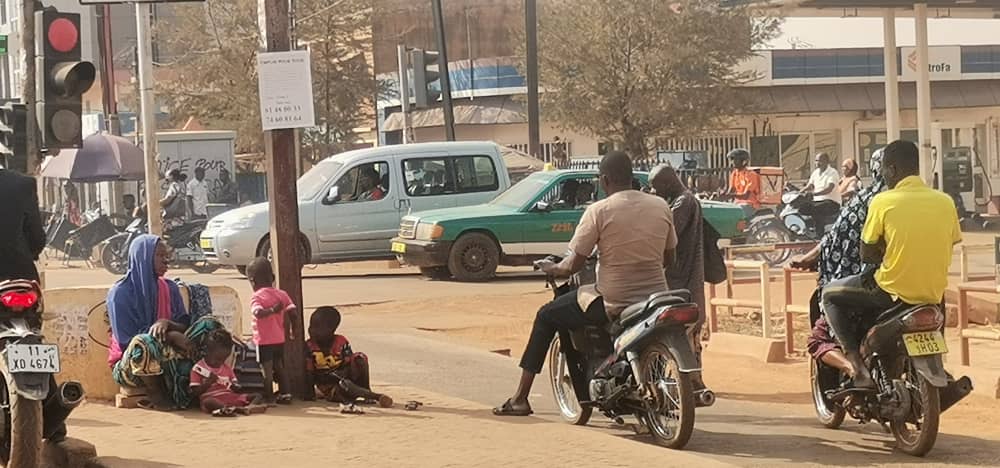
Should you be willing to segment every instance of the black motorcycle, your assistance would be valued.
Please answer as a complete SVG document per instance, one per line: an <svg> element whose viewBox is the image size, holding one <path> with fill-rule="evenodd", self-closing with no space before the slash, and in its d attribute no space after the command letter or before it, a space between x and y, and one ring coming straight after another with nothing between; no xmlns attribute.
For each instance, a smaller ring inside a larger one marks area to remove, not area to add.
<svg viewBox="0 0 1000 468"><path fill-rule="evenodd" d="M167 230L163 237L172 251L171 265L177 267L188 267L198 273L210 274L217 270L219 266L208 261L200 245L200 235L206 225L207 220L195 220ZM128 251L132 241L139 236L148 232L146 218L135 218L122 232L106 240L101 256L103 265L108 272L119 276L126 272L128 265Z"/></svg>
<svg viewBox="0 0 1000 468"><path fill-rule="evenodd" d="M954 382L945 371L942 356L948 351L943 335L944 316L939 305L909 305L903 304L885 311L870 323L859 324L868 330L861 349L862 355L876 386L872 390L851 388L839 371L813 359L811 367L812 394L818 419L828 428L838 429L847 414L862 423L877 422L888 432L892 433L901 452L921 457L931 450L937 437L940 414L972 391L971 381L966 376Z"/></svg>
<svg viewBox="0 0 1000 468"><path fill-rule="evenodd" d="M696 398L690 375L701 370L686 333L689 326L698 320L698 306L690 302L690 293L686 290L672 290L651 295L649 299L626 308L617 321L605 328L587 327L571 333L562 333L553 340L548 355L548 367L556 403L563 418L572 424L586 425L595 409L620 424L624 424L623 416L635 416L638 420L637 432L649 432L657 443L669 448L682 449L689 440L694 426ZM587 275L593 276L593 260L582 274L576 274L565 285L557 286L553 277L546 278L556 297L566 294L574 294ZM698 398L705 407L714 403L714 394L708 389L699 392ZM559 258L549 257L556 263Z"/></svg>
<svg viewBox="0 0 1000 468"><path fill-rule="evenodd" d="M787 184L781 199L782 203L774 210L768 209L759 211L750 219L747 237L751 244L774 244L819 241L825 232L829 231L836 220L836 215L821 217L812 215L814 202L812 194L802 192L792 184ZM789 249L780 249L773 252L759 254L759 260L766 261L772 267L780 266L787 262L796 251Z"/></svg>

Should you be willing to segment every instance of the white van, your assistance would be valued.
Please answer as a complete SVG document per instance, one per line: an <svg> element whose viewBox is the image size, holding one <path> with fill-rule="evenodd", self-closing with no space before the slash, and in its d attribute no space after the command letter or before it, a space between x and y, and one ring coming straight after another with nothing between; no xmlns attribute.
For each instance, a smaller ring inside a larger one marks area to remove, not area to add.
<svg viewBox="0 0 1000 468"><path fill-rule="evenodd" d="M411 212L480 204L491 200L511 185L498 144L490 142L437 142L389 146L351 151L330 157L315 166L298 180L299 215L305 263L325 263L339 261L391 258L390 239L397 234L401 217ZM210 220L199 240L207 258L214 263L236 266L242 273L249 261L258 256L270 256L268 203L263 203L229 211Z"/></svg>

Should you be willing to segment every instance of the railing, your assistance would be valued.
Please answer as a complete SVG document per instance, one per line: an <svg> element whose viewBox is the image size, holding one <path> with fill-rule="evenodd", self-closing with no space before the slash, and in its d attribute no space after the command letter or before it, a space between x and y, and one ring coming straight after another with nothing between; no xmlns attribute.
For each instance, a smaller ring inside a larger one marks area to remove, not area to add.
<svg viewBox="0 0 1000 468"><path fill-rule="evenodd" d="M731 260L726 262L727 269L726 294L724 298L717 297L717 285L710 284L708 301L709 309L709 327L710 333L718 333L718 320L717 315L719 307L732 309L738 307L756 309L760 310L762 325L762 334L764 338L770 338L772 334L771 317L770 270L767 262L742 260ZM733 285L741 283L753 283L753 279L737 280L733 278L733 272L739 270L748 271L758 271L761 290L759 300L746 300L733 298Z"/></svg>
<svg viewBox="0 0 1000 468"><path fill-rule="evenodd" d="M811 272L800 272L789 267L785 267L783 271L784 293L784 308L786 343L786 353L791 354L795 351L794 334L794 315L809 314L811 308L807 305L793 304L793 276L795 273L799 277L806 277L814 279L818 276Z"/></svg>
<svg viewBox="0 0 1000 468"><path fill-rule="evenodd" d="M979 281L992 280L996 279L996 273L992 272L988 274L982 274L972 275L969 271L969 265L968 263L970 254L975 253L992 253L996 249L994 245L990 244L968 245L963 244L959 246L960 252L960 258L961 278L962 282Z"/></svg>
<svg viewBox="0 0 1000 468"><path fill-rule="evenodd" d="M983 330L968 329L969 302L968 293L973 292L1000 294L1000 284L981 284L963 283L958 286L958 321L957 325L960 338L960 352L961 364L965 366L970 365L970 339L975 339L995 341L1000 341L1000 332Z"/></svg>

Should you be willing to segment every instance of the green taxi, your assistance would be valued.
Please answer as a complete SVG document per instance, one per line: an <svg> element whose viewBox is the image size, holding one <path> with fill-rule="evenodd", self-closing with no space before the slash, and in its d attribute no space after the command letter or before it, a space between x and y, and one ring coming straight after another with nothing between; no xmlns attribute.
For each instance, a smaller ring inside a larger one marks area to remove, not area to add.
<svg viewBox="0 0 1000 468"><path fill-rule="evenodd" d="M441 279L453 277L461 281L483 281L493 278L499 265L524 266L548 255L563 255L579 220L588 205L603 197L596 170L558 170L534 173L486 204L418 212L402 218L399 233L391 242L391 250L402 263L419 267L425 276ZM732 238L742 231L743 210L734 204L702 200L704 217L725 238ZM645 186L647 173L636 173L636 184Z"/></svg>

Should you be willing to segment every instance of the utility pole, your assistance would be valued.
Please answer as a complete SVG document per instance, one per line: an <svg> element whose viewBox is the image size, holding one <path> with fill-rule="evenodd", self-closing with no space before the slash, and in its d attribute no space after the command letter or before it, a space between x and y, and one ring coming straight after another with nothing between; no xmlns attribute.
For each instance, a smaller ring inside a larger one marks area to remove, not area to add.
<svg viewBox="0 0 1000 468"><path fill-rule="evenodd" d="M40 164L40 148L38 142L38 126L36 116L37 112L36 105L37 100L36 85L35 14L35 0L21 0L21 42L23 66L21 99L26 108L27 130L26 138L27 174L35 175L39 172ZM41 191L42 184L38 184Z"/></svg>
<svg viewBox="0 0 1000 468"><path fill-rule="evenodd" d="M399 91L403 121L402 139L403 145L411 142L410 132L411 124L409 86L408 67L408 54L407 47L403 44L399 44L397 47L399 75Z"/></svg>
<svg viewBox="0 0 1000 468"><path fill-rule="evenodd" d="M439 71L446 136L447 141L456 141L455 128L448 62L448 56L446 48L446 38L441 0L432 0L432 6L437 45L439 56Z"/></svg>
<svg viewBox="0 0 1000 468"><path fill-rule="evenodd" d="M98 22L99 62L102 87L102 104L106 127L112 135L121 135L120 121L117 111L116 86L114 72L114 63L111 30L111 8L110 4L95 5L98 16Z"/></svg>
<svg viewBox="0 0 1000 468"><path fill-rule="evenodd" d="M296 154L295 129L278 129L264 132L270 219L270 243L278 287L286 291L301 311L304 307L301 277L301 262L305 260L299 258L300 243L298 202L296 184L296 165L293 159ZM258 8L262 9L258 18L264 44L267 52L291 51L289 8L288 0L259 0ZM305 349L302 313L292 315L292 329L295 339L285 343L288 348L284 357L285 367L293 392L303 398L312 398L312 389L308 388L303 359Z"/></svg>
<svg viewBox="0 0 1000 468"><path fill-rule="evenodd" d="M153 92L152 67L152 48L150 34L151 25L150 14L151 4L136 3L135 10L137 33L137 54L140 97L143 149L145 161L145 188L148 223L148 232L155 235L162 235L162 222L160 206L160 192L159 171L156 159L157 154L156 144L155 99Z"/></svg>
<svg viewBox="0 0 1000 468"><path fill-rule="evenodd" d="M530 155L537 158L540 154L539 95L537 41L537 9L536 0L525 0L526 52L527 107L528 119L528 150Z"/></svg>

